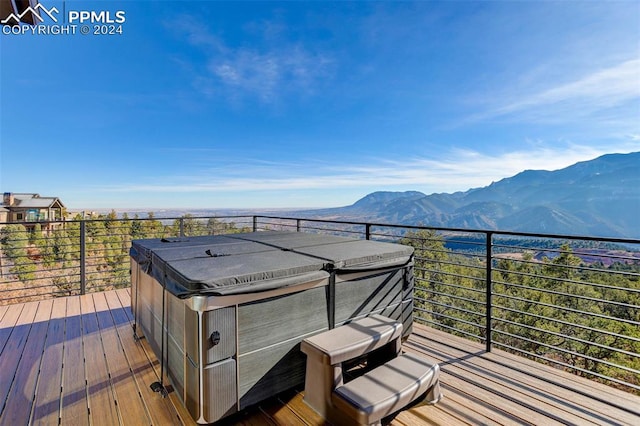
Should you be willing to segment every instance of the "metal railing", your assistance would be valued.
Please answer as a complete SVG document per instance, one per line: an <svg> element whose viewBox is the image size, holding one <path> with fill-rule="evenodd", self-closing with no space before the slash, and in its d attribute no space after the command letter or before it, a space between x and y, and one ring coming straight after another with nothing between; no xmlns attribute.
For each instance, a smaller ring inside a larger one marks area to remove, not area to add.
<svg viewBox="0 0 640 426"><path fill-rule="evenodd" d="M104 218L58 222L18 223L0 223L0 304L24 302L44 298L83 294L89 292L128 287L130 283L129 273L130 269L129 252L131 240L142 238L156 238L199 235L211 235L232 232L249 231L253 230L252 217L194 218L188 216L177 218L136 218L130 219Z"/></svg>
<svg viewBox="0 0 640 426"><path fill-rule="evenodd" d="M198 218L186 216L179 218L102 218L95 220L68 221L50 231L33 230L0 224L0 303L5 304L130 286L128 249L132 239L221 234L236 232L275 230L321 233L406 244L414 247L414 321L483 343L488 351L496 347L585 376L634 393L640 393L640 240L475 230L270 216L225 216Z"/></svg>

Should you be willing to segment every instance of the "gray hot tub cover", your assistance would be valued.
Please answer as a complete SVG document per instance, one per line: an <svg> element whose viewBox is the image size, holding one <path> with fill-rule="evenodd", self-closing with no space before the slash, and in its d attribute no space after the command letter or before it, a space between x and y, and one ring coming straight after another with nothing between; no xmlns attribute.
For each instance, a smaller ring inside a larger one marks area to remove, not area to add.
<svg viewBox="0 0 640 426"><path fill-rule="evenodd" d="M144 272L151 275L171 293L182 298L198 295L226 295L256 292L297 285L328 278L332 274L343 272L364 271L402 266L411 262L413 251L411 247L396 244L352 239L334 236L305 233L268 231L262 232L200 237L136 240L132 242L130 254Z"/></svg>

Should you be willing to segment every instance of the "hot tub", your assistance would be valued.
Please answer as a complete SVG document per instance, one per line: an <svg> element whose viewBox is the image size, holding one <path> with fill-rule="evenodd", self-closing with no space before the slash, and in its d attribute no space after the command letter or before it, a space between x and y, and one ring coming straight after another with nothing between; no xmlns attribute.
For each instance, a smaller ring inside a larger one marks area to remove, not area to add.
<svg viewBox="0 0 640 426"><path fill-rule="evenodd" d="M136 323L135 336L146 338L163 365L173 387L197 423L211 423L290 388L302 385L305 375L305 358L298 348L302 339L353 320L373 314L381 314L403 322L405 337L411 332L413 304L413 249L403 245L305 233L265 231L253 233L198 237L134 240L131 247L132 290L132 308Z"/></svg>

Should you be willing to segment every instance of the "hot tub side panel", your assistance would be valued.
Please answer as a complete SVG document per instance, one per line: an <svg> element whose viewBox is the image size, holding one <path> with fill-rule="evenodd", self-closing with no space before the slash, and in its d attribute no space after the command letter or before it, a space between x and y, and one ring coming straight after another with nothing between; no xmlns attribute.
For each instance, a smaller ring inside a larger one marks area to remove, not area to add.
<svg viewBox="0 0 640 426"><path fill-rule="evenodd" d="M162 326L163 322L162 313L162 288L156 280L141 270L136 263L132 261L132 287L131 291L132 305L136 327L134 334L137 339L145 338L158 358L162 350ZM163 357L166 368L165 372L170 379L178 395L184 400L185 382L185 329L192 327L187 327L186 311L185 304L180 300L167 293L165 297L165 345Z"/></svg>
<svg viewBox="0 0 640 426"><path fill-rule="evenodd" d="M197 312L189 309L184 300L180 299L168 292L165 292L164 306L165 310L164 323L165 337L163 359L166 374L175 390L194 419L200 423L211 423L236 412L237 408L236 315L234 306L203 312ZM135 261L132 265L132 308L135 314L136 324L136 337L146 338L157 357L161 359L162 347L163 302L162 297L163 289L158 281L140 270Z"/></svg>
<svg viewBox="0 0 640 426"><path fill-rule="evenodd" d="M306 359L299 349L300 342L305 338L328 329L329 325L328 317L329 297L327 285L240 305L238 309L238 325L239 405L241 409L272 396L277 393L304 383L304 369Z"/></svg>
<svg viewBox="0 0 640 426"><path fill-rule="evenodd" d="M408 337L412 330L413 310L413 289L414 285L413 270L413 264L409 262L406 266L376 271L372 271L364 273L353 273L337 274L335 289L335 325L339 326L356 319L375 314L380 314L399 321L403 322L403 338Z"/></svg>

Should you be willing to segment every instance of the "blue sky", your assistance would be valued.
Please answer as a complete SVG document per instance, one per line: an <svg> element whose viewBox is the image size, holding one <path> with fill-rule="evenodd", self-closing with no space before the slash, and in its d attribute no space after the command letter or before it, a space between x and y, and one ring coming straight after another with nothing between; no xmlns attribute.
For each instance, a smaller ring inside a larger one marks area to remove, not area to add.
<svg viewBox="0 0 640 426"><path fill-rule="evenodd" d="M347 205L375 190L453 192L479 187L528 169L554 170L607 153L640 151L640 1L597 2L563 1L328 2L114 1L40 1L44 6L61 10L126 12L121 34L103 35L0 34L0 190L60 197L69 208L237 208L326 207Z"/></svg>

